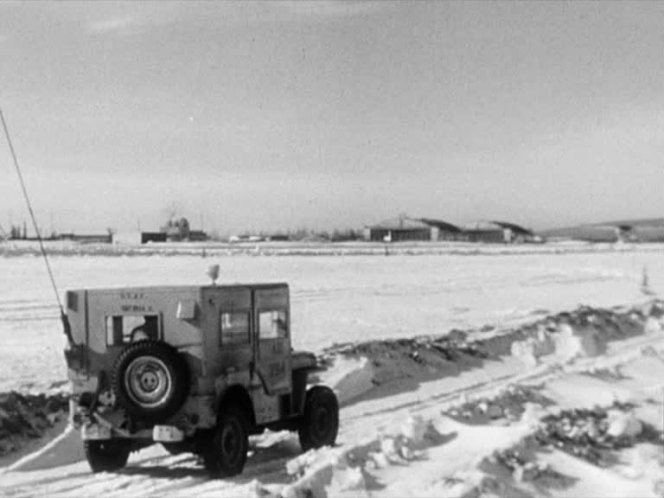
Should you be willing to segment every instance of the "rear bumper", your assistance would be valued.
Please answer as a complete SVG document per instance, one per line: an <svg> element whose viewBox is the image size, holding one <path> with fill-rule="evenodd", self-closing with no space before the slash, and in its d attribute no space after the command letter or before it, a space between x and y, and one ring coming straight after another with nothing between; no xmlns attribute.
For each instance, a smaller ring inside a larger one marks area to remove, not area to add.
<svg viewBox="0 0 664 498"><path fill-rule="evenodd" d="M79 404L80 396L70 399L69 406L69 423L76 429L81 430L81 435L84 440L100 440L118 438L146 440L151 440L157 442L179 442L194 434L197 430L213 428L216 423L216 416L213 407L213 396L193 396L189 398L181 410L169 419L155 425L143 422L134 423L127 418L124 411L120 408L108 410L99 410Z"/></svg>
<svg viewBox="0 0 664 498"><path fill-rule="evenodd" d="M108 440L116 438L143 440L151 440L154 442L182 442L185 438L184 432L174 426L166 425L156 425L150 430L144 430L131 434L127 433L123 431L119 433L108 425L98 422L92 422L81 426L81 437L83 441L92 440Z"/></svg>

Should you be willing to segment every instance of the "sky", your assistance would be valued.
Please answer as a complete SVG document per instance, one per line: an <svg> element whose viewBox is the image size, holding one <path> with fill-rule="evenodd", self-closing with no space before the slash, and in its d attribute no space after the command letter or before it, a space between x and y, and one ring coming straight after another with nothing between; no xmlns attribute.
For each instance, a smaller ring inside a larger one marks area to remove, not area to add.
<svg viewBox="0 0 664 498"><path fill-rule="evenodd" d="M0 1L0 102L39 222L45 231L157 230L172 214L189 217L192 227L222 233L267 230L357 228L403 214L464 224L478 220L505 219L536 229L607 220L663 216L664 208L664 4L657 2L424 2L330 2L321 0L313 2L37 2ZM29 219L5 139L0 142L0 228Z"/></svg>

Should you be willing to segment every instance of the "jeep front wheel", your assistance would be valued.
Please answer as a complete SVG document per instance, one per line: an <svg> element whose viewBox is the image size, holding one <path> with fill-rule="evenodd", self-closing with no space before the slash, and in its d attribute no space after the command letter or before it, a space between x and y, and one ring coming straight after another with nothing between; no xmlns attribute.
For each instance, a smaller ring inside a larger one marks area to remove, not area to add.
<svg viewBox="0 0 664 498"><path fill-rule="evenodd" d="M248 445L248 437L245 422L246 417L243 411L235 407L231 407L222 411L218 418L218 422L211 439L206 442L202 454L205 466L211 477L230 477L240 474L243 470L247 459Z"/></svg>
<svg viewBox="0 0 664 498"><path fill-rule="evenodd" d="M85 440L84 445L85 456L93 472L113 471L121 469L126 465L130 452L130 446L127 441L119 440Z"/></svg>
<svg viewBox="0 0 664 498"><path fill-rule="evenodd" d="M323 386L315 386L307 391L305 401L304 412L299 424L298 433L300 443L303 451L324 446L334 446L338 432L339 420L339 410L337 398L333 391L329 387Z"/></svg>
<svg viewBox="0 0 664 498"><path fill-rule="evenodd" d="M189 392L189 377L186 364L183 357L167 343L149 340L143 340L129 345L120 354L113 369L112 384L114 393L121 406L130 414L145 421L160 422L175 414L182 406Z"/></svg>

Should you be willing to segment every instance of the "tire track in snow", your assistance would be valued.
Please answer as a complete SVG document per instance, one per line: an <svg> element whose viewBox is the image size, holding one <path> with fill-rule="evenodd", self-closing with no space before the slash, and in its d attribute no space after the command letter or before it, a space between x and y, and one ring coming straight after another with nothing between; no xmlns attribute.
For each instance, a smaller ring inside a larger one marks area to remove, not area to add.
<svg viewBox="0 0 664 498"><path fill-rule="evenodd" d="M571 362L561 361L552 361L540 365L532 371L523 373L518 372L499 376L449 391L440 392L421 399L418 393L404 393L401 397L412 398L387 407L371 408L364 410L356 406L365 404L357 400L346 406L346 411L355 411L356 413L343 419L346 425L340 433L341 437L346 436L350 441L356 437L352 431L363 425L367 417L374 419L374 427L386 421L391 420L400 412L422 412L434 408L446 409L463 404L468 397L481 397L513 384L530 384L547 382L571 373L579 373L587 371L599 365L603 367L619 364L639 356L644 347L652 346L663 341L660 334L647 336L638 336L613 342L604 354L596 357L579 358ZM450 380L444 378L429 382L433 385L443 384ZM515 366L524 368L520 362L515 361ZM371 401L370 405L378 404L378 401ZM472 375L472 371L466 375Z"/></svg>

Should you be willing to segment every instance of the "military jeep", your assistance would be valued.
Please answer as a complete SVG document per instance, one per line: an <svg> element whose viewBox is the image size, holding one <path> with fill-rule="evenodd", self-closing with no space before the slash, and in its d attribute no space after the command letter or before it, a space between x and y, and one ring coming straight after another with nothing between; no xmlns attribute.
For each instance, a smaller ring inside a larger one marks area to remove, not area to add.
<svg viewBox="0 0 664 498"><path fill-rule="evenodd" d="M264 429L297 431L302 450L335 444L338 428L338 401L332 390L322 385L308 386L309 374L319 368L313 353L292 351L291 344L289 289L286 283L273 284L186 286L80 290L69 291L66 295L66 318L70 343L65 352L72 392L70 415L73 425L80 429L86 456L92 471L113 471L125 466L131 451L159 442L171 453L191 452L200 456L211 477L225 477L241 473L247 460L248 436L261 433Z"/></svg>

